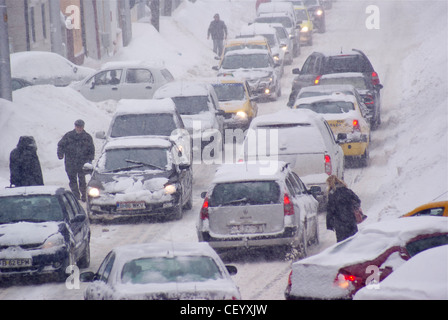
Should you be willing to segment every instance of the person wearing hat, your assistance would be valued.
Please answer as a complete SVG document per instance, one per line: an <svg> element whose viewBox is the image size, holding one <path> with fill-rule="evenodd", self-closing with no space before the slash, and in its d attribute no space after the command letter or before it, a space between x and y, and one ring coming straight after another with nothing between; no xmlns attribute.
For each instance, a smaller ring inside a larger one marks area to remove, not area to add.
<svg viewBox="0 0 448 320"><path fill-rule="evenodd" d="M225 23L220 18L219 14L215 14L214 16L214 20L210 23L208 30L207 39L209 39L211 35L213 42L213 51L218 55L216 56L221 57L223 50L223 42L227 37L227 28Z"/></svg>
<svg viewBox="0 0 448 320"><path fill-rule="evenodd" d="M24 186L33 186L44 185L42 172L39 159L37 153L37 146L33 136L21 136L16 148L10 153L10 180L11 186L19 187Z"/></svg>
<svg viewBox="0 0 448 320"><path fill-rule="evenodd" d="M75 127L74 130L67 132L58 143L57 151L57 155L60 160L65 159L65 169L69 179L69 186L75 196L79 200L86 201L86 188L87 190L85 175L83 171L83 167L85 163L90 163L93 161L95 154L95 149L92 137L84 130L85 122L81 119L74 122Z"/></svg>

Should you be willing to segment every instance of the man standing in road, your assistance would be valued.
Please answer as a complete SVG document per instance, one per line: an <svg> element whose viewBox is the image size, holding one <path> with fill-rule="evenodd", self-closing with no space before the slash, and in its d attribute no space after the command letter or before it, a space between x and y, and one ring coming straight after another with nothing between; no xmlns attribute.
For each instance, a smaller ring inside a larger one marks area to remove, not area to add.
<svg viewBox="0 0 448 320"><path fill-rule="evenodd" d="M208 27L207 39L209 39L211 35L213 42L213 50L217 55L220 58L222 54L223 50L223 42L227 37L227 28L225 23L220 18L219 14L215 14L214 19L210 24L209 29Z"/></svg>
<svg viewBox="0 0 448 320"><path fill-rule="evenodd" d="M65 157L65 169L68 175L70 188L78 200L86 201L86 183L85 174L83 171L83 167L85 163L90 163L93 161L95 153L95 149L92 137L84 129L85 124L83 120L76 120L74 124L75 125L75 129L66 133L58 144L57 154L59 159L61 160Z"/></svg>

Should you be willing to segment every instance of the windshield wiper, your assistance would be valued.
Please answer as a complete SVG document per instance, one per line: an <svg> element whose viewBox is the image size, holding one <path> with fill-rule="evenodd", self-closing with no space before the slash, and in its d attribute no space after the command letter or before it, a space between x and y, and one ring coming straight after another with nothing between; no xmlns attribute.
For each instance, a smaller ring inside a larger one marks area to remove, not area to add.
<svg viewBox="0 0 448 320"><path fill-rule="evenodd" d="M114 173L122 171L133 170L131 169L138 168L144 166L144 164L141 164L132 166L124 167L123 167L107 171L105 172L108 173Z"/></svg>
<svg viewBox="0 0 448 320"><path fill-rule="evenodd" d="M140 161L133 160L127 159L124 160L127 162L136 164L140 166L148 166L159 170L164 171L164 168L159 167L155 165L147 163Z"/></svg>
<svg viewBox="0 0 448 320"><path fill-rule="evenodd" d="M243 198L234 200L227 202L221 205L226 205L235 204L247 202L250 200L245 197Z"/></svg>

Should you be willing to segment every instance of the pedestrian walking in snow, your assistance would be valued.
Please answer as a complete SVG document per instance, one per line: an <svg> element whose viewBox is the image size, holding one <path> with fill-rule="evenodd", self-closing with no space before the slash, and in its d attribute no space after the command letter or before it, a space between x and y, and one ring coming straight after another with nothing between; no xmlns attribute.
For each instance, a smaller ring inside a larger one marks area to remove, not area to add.
<svg viewBox="0 0 448 320"><path fill-rule="evenodd" d="M328 197L326 223L328 230L334 230L336 234L337 242L339 242L355 234L358 230L357 223L358 223L355 214L355 210L361 207L361 201L357 195L350 189L347 186L343 181L333 175L327 178L328 192Z"/></svg>
<svg viewBox="0 0 448 320"><path fill-rule="evenodd" d="M84 163L90 163L93 161L95 153L95 149L92 137L84 129L85 124L83 120L77 120L75 123L75 129L66 133L58 143L57 154L59 159L61 160L65 158L65 169L69 179L69 186L75 196L79 200L86 201L86 183L85 174L83 170Z"/></svg>
<svg viewBox="0 0 448 320"><path fill-rule="evenodd" d="M214 16L214 20L212 21L211 22L209 26L207 35L207 39L209 39L211 35L213 42L213 50L217 55L220 58L222 54L223 50L223 43L224 41L227 37L227 28L225 23L220 18L219 14L215 14Z"/></svg>
<svg viewBox="0 0 448 320"><path fill-rule="evenodd" d="M11 186L19 187L24 186L35 186L44 184L42 172L39 159L37 153L37 146L34 137L30 136L21 136L16 148L10 152L10 182Z"/></svg>

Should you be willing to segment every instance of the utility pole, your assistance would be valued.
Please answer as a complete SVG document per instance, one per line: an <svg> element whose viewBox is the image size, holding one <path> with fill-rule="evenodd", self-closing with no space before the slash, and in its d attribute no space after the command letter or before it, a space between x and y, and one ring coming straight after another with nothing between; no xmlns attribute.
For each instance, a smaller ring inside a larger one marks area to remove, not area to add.
<svg viewBox="0 0 448 320"><path fill-rule="evenodd" d="M60 4L60 0L49 0L50 22L50 31L51 47L51 51L65 57L63 47L62 33L61 28L62 28L61 21Z"/></svg>
<svg viewBox="0 0 448 320"><path fill-rule="evenodd" d="M120 8L119 12L121 20L122 36L123 45L124 47L128 46L132 38L132 26L130 12L130 4L129 0L120 0Z"/></svg>
<svg viewBox="0 0 448 320"><path fill-rule="evenodd" d="M151 0L150 6L151 12L151 23L157 31L160 31L160 1L158 0Z"/></svg>
<svg viewBox="0 0 448 320"><path fill-rule="evenodd" d="M11 71L10 60L9 38L8 31L8 18L6 4L6 0L0 0L0 98L12 101Z"/></svg>

